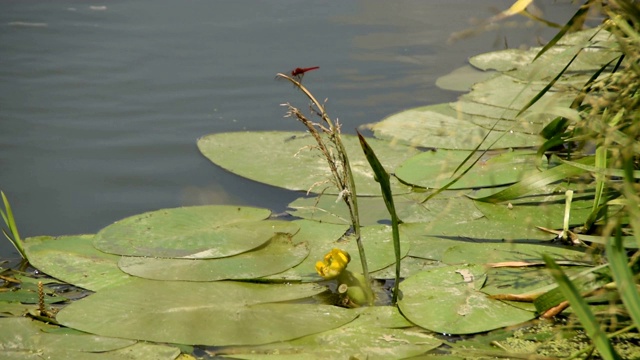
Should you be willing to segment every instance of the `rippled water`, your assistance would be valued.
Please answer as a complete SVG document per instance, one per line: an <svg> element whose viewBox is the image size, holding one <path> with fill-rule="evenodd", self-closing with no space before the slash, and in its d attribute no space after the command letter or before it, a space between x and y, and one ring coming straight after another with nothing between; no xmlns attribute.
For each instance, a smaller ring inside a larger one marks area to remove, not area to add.
<svg viewBox="0 0 640 360"><path fill-rule="evenodd" d="M283 117L282 102L303 100L289 85L273 80L275 73L301 66L321 66L304 80L319 98L327 98L329 114L340 119L347 133L363 123L374 122L405 108L453 100L458 94L435 88L435 79L462 65L473 54L548 40L553 30L527 25L522 17L515 26L506 25L448 46L447 39L452 32L468 28L471 17L487 18L510 5L510 1L299 1L181 1L159 0L114 1L31 1L0 1L0 188L10 197L22 236L92 233L122 217L159 208L199 204L241 204L267 207L282 212L288 202L300 195L241 179L207 162L196 149L196 138L209 133L246 130L302 130L299 124ZM576 9L571 4L548 1L542 8L551 19L564 23ZM17 256L4 239L0 243L0 258Z"/></svg>

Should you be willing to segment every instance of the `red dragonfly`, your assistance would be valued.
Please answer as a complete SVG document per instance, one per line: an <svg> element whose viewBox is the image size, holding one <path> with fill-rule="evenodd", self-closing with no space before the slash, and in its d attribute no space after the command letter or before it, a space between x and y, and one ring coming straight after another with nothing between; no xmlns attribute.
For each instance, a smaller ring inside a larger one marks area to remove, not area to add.
<svg viewBox="0 0 640 360"><path fill-rule="evenodd" d="M292 77L299 82L301 82L302 78L306 72L314 70L319 69L319 66L315 66L313 67L301 68L299 67L290 72L291 77Z"/></svg>

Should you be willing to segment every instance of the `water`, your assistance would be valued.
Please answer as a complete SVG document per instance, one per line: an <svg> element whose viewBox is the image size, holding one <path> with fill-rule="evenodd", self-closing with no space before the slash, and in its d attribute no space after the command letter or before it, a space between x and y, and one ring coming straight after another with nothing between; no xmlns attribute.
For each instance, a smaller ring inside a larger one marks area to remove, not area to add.
<svg viewBox="0 0 640 360"><path fill-rule="evenodd" d="M303 130L293 119L284 119L280 103L291 101L304 108L306 102L287 84L274 81L274 74L302 66L321 66L305 77L305 84L320 98L328 98L328 112L343 123L345 132L352 133L356 126L375 121L406 108L454 100L458 94L434 87L435 79L464 64L470 55L498 49L549 40L554 30L528 25L522 17L516 27L504 27L449 45L446 40L452 32L468 28L471 17L487 18L510 5L510 1L354 1L205 1L136 0L130 1L4 1L0 3L0 188L10 197L22 236L92 233L117 220L140 212L185 205L210 204L234 204L267 207L279 213L299 194L244 180L213 165L197 152L196 138L211 133L248 130ZM548 18L563 23L576 9L571 4L546 1L542 4ZM0 240L0 259L17 256L7 241Z"/></svg>

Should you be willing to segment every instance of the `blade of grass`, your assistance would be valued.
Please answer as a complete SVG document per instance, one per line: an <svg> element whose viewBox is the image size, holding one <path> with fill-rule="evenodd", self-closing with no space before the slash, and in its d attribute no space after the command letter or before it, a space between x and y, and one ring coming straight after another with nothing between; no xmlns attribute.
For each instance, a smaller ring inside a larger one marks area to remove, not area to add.
<svg viewBox="0 0 640 360"><path fill-rule="evenodd" d="M606 251L613 277L616 283L619 294L637 328L640 328L640 294L636 286L633 274L622 244L621 230L619 225L616 230L616 235L614 239L609 238L606 244Z"/></svg>
<svg viewBox="0 0 640 360"><path fill-rule="evenodd" d="M567 276L551 257L545 254L543 258L547 266L550 270L553 278L558 284L561 291L571 305L573 310L579 319L587 334L591 338L600 354L604 359L611 360L621 359L614 349L605 331L601 328L586 302L582 297L577 289Z"/></svg>
<svg viewBox="0 0 640 360"><path fill-rule="evenodd" d="M0 214L8 228L11 235L7 234L7 232L2 229L5 236L13 245L20 254L23 259L27 259L25 251L20 237L12 210L9 202L4 192L0 191L6 213L0 209Z"/></svg>
<svg viewBox="0 0 640 360"><path fill-rule="evenodd" d="M482 197L467 196L472 199L479 201L496 203L511 200L527 194L541 187L566 178L582 174L585 170L565 164L563 164L527 177L512 185L494 194ZM593 157L586 157L575 161L578 163L583 163L592 164L594 161Z"/></svg>
<svg viewBox="0 0 640 360"><path fill-rule="evenodd" d="M621 177L625 175L625 171L621 169L611 169L603 168L578 161L574 161L566 160L558 158L558 160L564 164L587 171L591 172L597 175ZM640 179L640 170L632 170L631 176L635 179Z"/></svg>
<svg viewBox="0 0 640 360"><path fill-rule="evenodd" d="M566 33L575 28L576 28L584 22L585 16L591 6L591 4L595 2L595 0L587 0L578 10L572 17L560 30L538 53L533 60L534 61L557 43Z"/></svg>
<svg viewBox="0 0 640 360"><path fill-rule="evenodd" d="M395 208L391 189L390 176L378 159L373 150L366 141L364 137L356 130L363 151L373 171L377 181L380 185L384 201L392 220L392 227L393 241L396 265L395 268L395 283L392 298L392 305L397 302L399 294L400 271L401 263L401 253L399 233L399 225L400 221L397 215Z"/></svg>

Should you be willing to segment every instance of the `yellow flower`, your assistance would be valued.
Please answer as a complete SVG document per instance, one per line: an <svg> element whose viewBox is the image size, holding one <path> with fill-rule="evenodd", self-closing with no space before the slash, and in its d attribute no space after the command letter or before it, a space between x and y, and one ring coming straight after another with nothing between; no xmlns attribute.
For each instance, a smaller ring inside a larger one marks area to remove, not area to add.
<svg viewBox="0 0 640 360"><path fill-rule="evenodd" d="M317 271L319 275L326 279L332 279L336 277L345 269L347 265L350 261L350 255L345 251L340 249L334 248L328 253L324 256L323 261L318 261L315 266Z"/></svg>

